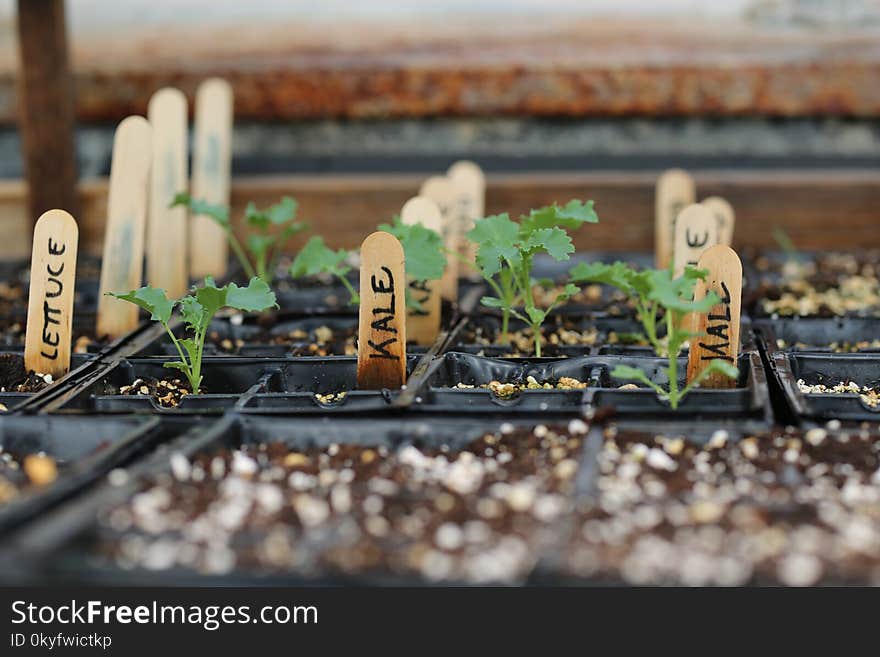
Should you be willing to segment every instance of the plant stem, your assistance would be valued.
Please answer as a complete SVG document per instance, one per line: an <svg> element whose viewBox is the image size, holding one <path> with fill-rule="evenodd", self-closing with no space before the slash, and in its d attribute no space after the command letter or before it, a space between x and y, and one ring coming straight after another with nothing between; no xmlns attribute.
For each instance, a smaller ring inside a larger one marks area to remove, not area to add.
<svg viewBox="0 0 880 657"><path fill-rule="evenodd" d="M185 368L184 373L190 384L193 394L198 394L198 390L200 386L201 377L198 375L198 371L194 369L194 363L188 360L183 349L181 347L179 342L167 323L161 322L172 341ZM199 358L199 371L201 358Z"/></svg>
<svg viewBox="0 0 880 657"><path fill-rule="evenodd" d="M249 280L257 275L246 254L241 244L230 228L227 228L227 235L228 241L236 256L245 271L245 273Z"/></svg>
<svg viewBox="0 0 880 657"><path fill-rule="evenodd" d="M666 314L667 330L667 339L669 342L668 355L667 353L668 363L669 393L669 399L672 410L677 408L680 397L677 378L677 372L678 362L677 364L678 353L673 353L671 346L671 339L676 323L675 313L668 310Z"/></svg>
<svg viewBox="0 0 880 657"><path fill-rule="evenodd" d="M354 288L344 275L336 273L336 275L345 287L350 293L350 305L356 305L360 303L360 297L358 292Z"/></svg>

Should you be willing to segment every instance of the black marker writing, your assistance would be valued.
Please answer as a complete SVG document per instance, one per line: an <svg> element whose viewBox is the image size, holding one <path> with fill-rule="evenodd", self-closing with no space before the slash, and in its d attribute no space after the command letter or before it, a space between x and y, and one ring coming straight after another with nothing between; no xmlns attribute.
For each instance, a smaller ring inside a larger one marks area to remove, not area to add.
<svg viewBox="0 0 880 657"><path fill-rule="evenodd" d="M65 263L61 261L54 269L50 261L46 266L48 278L43 306L43 324L41 336L42 343L46 346L52 348L52 350L41 349L41 355L50 360L55 360L58 356L58 346L60 342L60 332L50 330L50 325L61 325L60 317L62 310L51 306L48 300L60 297L64 290L63 282L60 277L64 270ZM48 241L48 255L59 256L66 252L66 245L57 243L50 237ZM49 289L54 284L54 290Z"/></svg>
<svg viewBox="0 0 880 657"><path fill-rule="evenodd" d="M388 306L373 308L371 312L373 316L379 316L370 323L373 330L385 332L394 335L398 333L397 328L389 324L395 320L396 299L393 274L388 267L382 266L381 270L388 278L384 280L378 280L375 274L371 276L371 288L374 293L390 295ZM399 357L386 349L397 341L397 337L391 337L377 344L372 339L368 340L368 345L373 351L368 355L371 358L395 359Z"/></svg>
<svg viewBox="0 0 880 657"><path fill-rule="evenodd" d="M702 351L707 353L701 353L701 360L709 360L720 359L733 362L733 358L726 351L730 345L729 338L729 333L731 317L730 303L731 299L729 288L722 280L721 285L720 303L724 305L724 312L720 314L708 314L707 319L709 323L706 328L706 333L722 340L713 344L708 344L702 341L698 344Z"/></svg>

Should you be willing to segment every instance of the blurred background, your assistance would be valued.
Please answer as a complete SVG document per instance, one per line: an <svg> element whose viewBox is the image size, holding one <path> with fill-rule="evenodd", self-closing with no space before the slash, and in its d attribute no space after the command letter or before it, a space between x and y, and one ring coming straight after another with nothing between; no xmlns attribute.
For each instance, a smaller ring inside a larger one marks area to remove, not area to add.
<svg viewBox="0 0 880 657"><path fill-rule="evenodd" d="M730 0L722 3L690 0L452 0L379 2L234 0L67 0L68 47L74 87L78 176L84 181L108 175L113 128L126 114L144 113L151 94L167 84L181 88L192 99L198 83L211 75L222 75L234 85L236 118L232 170L235 177L311 174L434 173L460 158L475 159L489 174L557 172L655 173L671 165L702 171L876 171L880 162L880 0ZM0 0L0 179L17 180L23 175L18 119L16 1Z"/></svg>

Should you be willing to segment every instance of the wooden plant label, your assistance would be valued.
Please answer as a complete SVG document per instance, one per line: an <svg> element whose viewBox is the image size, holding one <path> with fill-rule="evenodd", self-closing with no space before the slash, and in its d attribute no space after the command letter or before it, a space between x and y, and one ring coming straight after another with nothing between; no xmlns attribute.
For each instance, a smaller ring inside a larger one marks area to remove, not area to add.
<svg viewBox="0 0 880 657"><path fill-rule="evenodd" d="M360 297L358 347L357 385L358 389L399 389L406 381L406 324L404 251L398 239L386 232L374 232L364 240L361 247L360 282Z"/></svg>
<svg viewBox="0 0 880 657"><path fill-rule="evenodd" d="M471 161L462 160L455 163L448 169L447 176L452 182L454 194L453 196L457 215L459 235L466 235L473 227L475 221L484 216L485 204L485 176L481 168ZM477 246L468 241L465 244L467 250L463 255L471 262L475 262Z"/></svg>
<svg viewBox="0 0 880 657"><path fill-rule="evenodd" d="M107 215L97 311L97 337L117 338L138 326L138 308L134 304L107 296L107 292L127 292L141 286L143 271L144 239L150 166L152 156L151 127L144 117L131 116L121 122L115 133L112 156Z"/></svg>
<svg viewBox="0 0 880 657"><path fill-rule="evenodd" d="M184 206L169 207L176 194L187 190L187 103L185 95L177 89L165 88L153 94L148 107L148 118L153 130L151 176L146 244L147 266L147 280L152 287L165 289L170 298L177 299L184 295L190 286L187 265L187 210Z"/></svg>
<svg viewBox="0 0 880 657"><path fill-rule="evenodd" d="M422 310L408 309L406 323L408 340L422 346L430 346L435 340L440 330L441 310L441 301L440 286L442 281L417 281L407 278L410 294L421 306ZM430 198L418 196L408 200L401 210L401 221L406 224L418 224L442 234L443 220L438 207Z"/></svg>
<svg viewBox="0 0 880 657"><path fill-rule="evenodd" d="M681 169L670 169L662 174L658 179L655 194L655 261L657 268L665 269L672 263L676 219L684 208L695 202L695 184L691 176Z"/></svg>
<svg viewBox="0 0 880 657"><path fill-rule="evenodd" d="M453 302L457 301L458 291L459 262L452 253L457 253L463 235L460 231L460 224L458 220L455 199L455 190L451 180L445 176L432 176L425 180L420 189L419 196L433 201L439 210L442 218L442 224L440 232L444 245L451 253L447 256L447 267L440 282L440 286L442 298Z"/></svg>
<svg viewBox="0 0 880 657"><path fill-rule="evenodd" d="M675 223L673 258L673 268L674 276L678 277L682 275L687 265L696 265L703 252L710 247L718 244L718 226L716 218L708 208L700 204L692 204L684 209L678 216Z"/></svg>
<svg viewBox="0 0 880 657"><path fill-rule="evenodd" d="M223 206L229 206L230 187L231 145L233 114L233 97L231 87L224 79L212 78L202 83L197 90L195 113L195 133L191 196L195 199ZM190 275L197 280L206 276L223 277L227 272L228 248L227 237L223 228L208 216L194 215L190 224Z"/></svg>
<svg viewBox="0 0 880 657"><path fill-rule="evenodd" d="M709 271L705 281L698 281L695 288L695 299L701 299L710 291L714 291L721 300L706 313L697 316L695 332L703 335L691 339L688 363L687 380L691 380L706 368L713 359L721 359L735 365L738 359L740 344L740 323L742 280L742 264L735 251L725 245L716 245L705 251L699 260L698 266ZM735 388L736 381L722 374L711 373L700 385L706 388Z"/></svg>
<svg viewBox="0 0 880 657"><path fill-rule="evenodd" d="M34 231L24 362L26 370L61 377L69 371L71 353L73 308L78 241L78 227L73 217L65 211L56 209L45 212L36 223Z"/></svg>
<svg viewBox="0 0 880 657"><path fill-rule="evenodd" d="M727 246L731 246L734 232L735 222L735 214L731 204L721 197L715 196L704 199L701 203L710 209L710 210L716 218L719 228L719 243Z"/></svg>

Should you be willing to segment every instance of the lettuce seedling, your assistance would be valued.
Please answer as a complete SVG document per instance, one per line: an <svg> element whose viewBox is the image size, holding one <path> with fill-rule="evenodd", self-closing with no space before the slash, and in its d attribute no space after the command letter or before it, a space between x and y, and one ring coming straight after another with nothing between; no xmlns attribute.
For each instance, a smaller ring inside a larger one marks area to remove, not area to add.
<svg viewBox="0 0 880 657"><path fill-rule="evenodd" d="M322 236L312 236L293 260L289 270L291 277L295 279L307 276L313 276L324 273L337 277L349 292L351 305L356 305L360 303L360 298L358 293L348 280L347 275L351 268L344 263L351 255L349 251L342 249L335 251L326 246Z"/></svg>
<svg viewBox="0 0 880 657"><path fill-rule="evenodd" d="M198 394L202 379L201 368L206 334L211 320L220 309L229 308L249 312L259 312L276 306L276 297L264 280L256 277L252 278L247 287L241 288L234 283L218 288L211 277L206 277L203 287L196 288L192 293L177 300L168 299L165 290L147 286L125 293L108 293L108 295L133 303L151 313L151 319L162 324L175 346L181 360L165 363L165 367L178 369L187 377L193 394ZM179 310L180 314L191 337L177 338L169 326L175 305Z"/></svg>
<svg viewBox="0 0 880 657"><path fill-rule="evenodd" d="M577 229L585 223L598 223L598 217L593 209L593 201L584 202L573 200L561 208L556 204L534 210L520 218L519 222L511 220L507 212L478 220L466 236L477 244L476 264L481 274L495 293L494 297L483 297L481 301L487 307L499 308L502 314L501 343L506 344L509 339L509 320L512 315L526 322L533 332L536 357L541 357L541 327L547 316L555 308L565 302L580 289L572 283L567 284L549 307L540 309L534 301L532 272L534 255L544 252L557 261L567 261L575 249L567 231Z"/></svg>
<svg viewBox="0 0 880 657"><path fill-rule="evenodd" d="M650 387L663 399L668 400L672 408L676 409L682 399L711 373L718 372L734 379L738 376L737 366L720 359L713 359L706 369L680 389L678 381L678 357L685 342L701 335L682 328L685 316L691 313L705 313L720 301L718 295L711 291L698 301L693 300L695 281L706 279L707 271L688 266L680 277L674 279L669 269L636 271L623 262L613 264L597 263L580 263L570 270L570 280L577 283L602 283L614 286L633 298L645 335L658 357L667 357L668 391L652 381L641 369L619 364L611 373L614 377L639 381ZM667 333L663 339L658 336L657 324L661 311Z"/></svg>
<svg viewBox="0 0 880 657"><path fill-rule="evenodd" d="M234 233L229 214L228 208L192 198L184 191L175 196L171 206L183 205L187 207L195 214L208 216L224 229L230 246L248 278L258 277L271 286L274 281L274 274L278 259L290 238L306 228L306 224L295 222L298 203L292 197L283 197L281 201L264 210L259 210L252 201L246 208L244 220L249 229L245 249Z"/></svg>

